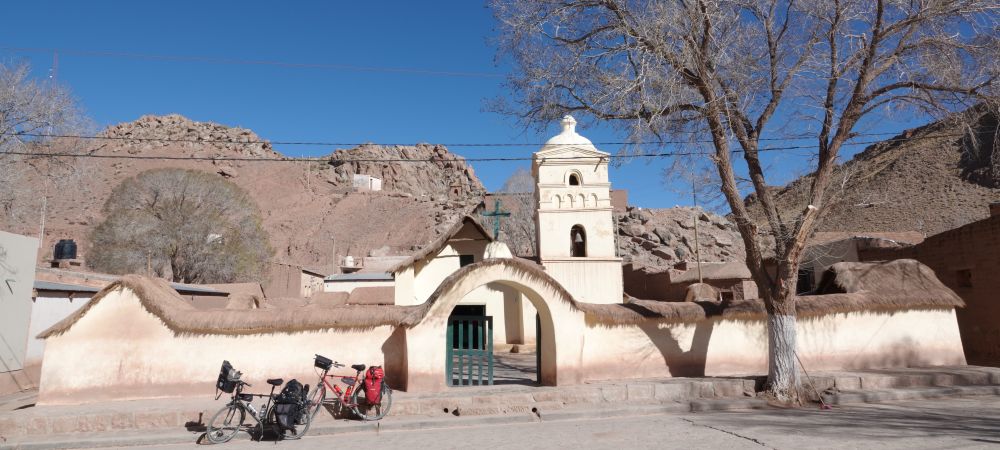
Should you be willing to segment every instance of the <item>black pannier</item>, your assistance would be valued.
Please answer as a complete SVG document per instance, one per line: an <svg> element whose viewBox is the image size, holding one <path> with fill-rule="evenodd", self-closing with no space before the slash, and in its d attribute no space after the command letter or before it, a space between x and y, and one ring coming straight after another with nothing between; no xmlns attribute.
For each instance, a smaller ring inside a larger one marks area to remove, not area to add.
<svg viewBox="0 0 1000 450"><path fill-rule="evenodd" d="M275 398L275 414L279 425L282 429L289 430L293 430L296 424L301 424L307 409L305 406L307 400L309 387L304 385L292 378Z"/></svg>
<svg viewBox="0 0 1000 450"><path fill-rule="evenodd" d="M296 418L299 412L299 405L295 404L287 404L279 403L274 406L275 411L278 424L282 430L294 430L295 426Z"/></svg>
<svg viewBox="0 0 1000 450"><path fill-rule="evenodd" d="M224 360L221 367L216 386L218 390L227 393L231 393L234 391L240 376L238 371L235 371L229 361Z"/></svg>
<svg viewBox="0 0 1000 450"><path fill-rule="evenodd" d="M323 370L329 370L332 366L332 360L329 359L320 355L316 354L315 357L315 367L319 368Z"/></svg>

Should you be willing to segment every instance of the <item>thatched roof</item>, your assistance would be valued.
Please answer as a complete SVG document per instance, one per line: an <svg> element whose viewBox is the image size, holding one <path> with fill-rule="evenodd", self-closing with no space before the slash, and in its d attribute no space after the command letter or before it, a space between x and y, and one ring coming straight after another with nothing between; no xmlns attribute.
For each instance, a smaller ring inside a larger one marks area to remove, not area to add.
<svg viewBox="0 0 1000 450"><path fill-rule="evenodd" d="M796 300L796 309L799 317L806 317L860 311L888 311L908 309L945 309L964 307L964 301L938 280L931 269L914 260L897 260L883 263L838 263L828 271L829 277L824 277L824 285L833 286L828 288L825 295L798 296ZM693 322L715 317L728 319L759 320L767 316L763 303L760 299L737 301L723 305L713 302L667 302L629 298L625 304L611 304L607 305L585 304L580 305L594 320L609 323L637 323L649 320L676 322Z"/></svg>
<svg viewBox="0 0 1000 450"><path fill-rule="evenodd" d="M346 301L347 305L391 305L395 304L395 288L392 286L378 286L376 287L357 287L352 290Z"/></svg>
<svg viewBox="0 0 1000 450"><path fill-rule="evenodd" d="M180 334L251 334L271 332L292 332L336 328L368 328L385 325L397 325L408 326L418 323L426 310L419 306L400 306L366 305L325 307L316 305L267 309L224 310L198 310L185 300L164 281L135 275L127 275L100 290L86 305L40 334L38 338L46 338L64 333L78 320L110 293L128 289L134 292L143 308L160 319L169 329Z"/></svg>
<svg viewBox="0 0 1000 450"><path fill-rule="evenodd" d="M703 280L720 280L751 279L752 275L744 262L738 262L709 263L701 262L701 272ZM699 280L697 262L693 265L689 264L689 269L679 274L671 276L671 283L697 283Z"/></svg>
<svg viewBox="0 0 1000 450"><path fill-rule="evenodd" d="M626 303L596 304L576 301L568 291L538 266L518 259L504 258L485 260L462 268L447 277L425 303L412 306L379 305L307 306L270 309L235 310L198 310L174 291L165 281L133 275L126 276L106 287L82 308L40 334L39 339L64 333L107 294L125 289L133 291L144 308L162 320L165 325L176 333L203 334L251 334L273 332L290 332L336 328L368 328L385 325L409 327L420 323L440 296L472 271L489 265L502 265L512 269L523 278L532 278L550 286L574 309L585 313L592 320L612 324L655 322L696 322L716 317L741 320L762 320L765 316L764 304L759 300L746 300L723 304L712 302L667 302L627 298ZM962 300L935 277L933 271L914 260L898 260L884 263L840 263L831 268L832 278L826 285L840 293L798 297L796 303L798 315L805 317L860 311L888 311L908 309L948 309L965 306Z"/></svg>
<svg viewBox="0 0 1000 450"><path fill-rule="evenodd" d="M481 223L472 216L466 215L433 241L420 249L418 252L387 270L388 273L396 274L408 268L412 267L415 263L432 255L439 251L467 225L473 226L487 241L492 242L494 239L491 234L483 227Z"/></svg>

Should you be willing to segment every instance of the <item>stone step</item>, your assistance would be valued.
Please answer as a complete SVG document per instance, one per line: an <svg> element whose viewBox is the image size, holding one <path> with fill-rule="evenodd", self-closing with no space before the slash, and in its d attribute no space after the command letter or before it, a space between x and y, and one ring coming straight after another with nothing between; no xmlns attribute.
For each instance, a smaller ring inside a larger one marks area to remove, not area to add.
<svg viewBox="0 0 1000 450"><path fill-rule="evenodd" d="M835 393L823 394L824 401L831 405L838 405L868 403L878 403L890 401L935 399L968 396L993 395L1000 395L1000 386L990 385L979 385L975 386L926 387L872 390L868 391L858 390L846 390Z"/></svg>

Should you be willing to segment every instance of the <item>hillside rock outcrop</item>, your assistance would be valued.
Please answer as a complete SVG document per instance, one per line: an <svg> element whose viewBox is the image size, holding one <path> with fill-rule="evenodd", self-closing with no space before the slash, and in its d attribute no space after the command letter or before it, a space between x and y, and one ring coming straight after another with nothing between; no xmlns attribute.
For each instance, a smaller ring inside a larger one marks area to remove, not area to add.
<svg viewBox="0 0 1000 450"><path fill-rule="evenodd" d="M701 261L718 262L745 261L745 251L742 240L735 226L725 217L697 208L679 207L664 209L647 209L629 206L624 214L617 215L618 252L626 263L653 269L673 267L679 263L696 260L696 246L699 250ZM697 247L695 237L695 218L697 222Z"/></svg>
<svg viewBox="0 0 1000 450"><path fill-rule="evenodd" d="M448 151L446 147L439 145L419 144L415 146L392 146L364 145L348 150L338 150L329 156L329 164L333 167L328 181L335 186L351 187L354 174L368 175L382 179L382 190L399 192L421 197L431 197L435 199L446 199L463 200L471 198L481 198L485 193L485 188L476 176L472 167L466 163L465 159Z"/></svg>
<svg viewBox="0 0 1000 450"><path fill-rule="evenodd" d="M280 156L272 147L270 143L263 140L251 130L238 127L230 127L210 122L196 122L178 114L161 115L145 115L134 121L123 123L109 127L100 135L117 139L121 145L117 146L131 154L138 154L156 147L177 146L190 149L207 150L216 150L231 157L235 153L243 156L258 157L271 157Z"/></svg>

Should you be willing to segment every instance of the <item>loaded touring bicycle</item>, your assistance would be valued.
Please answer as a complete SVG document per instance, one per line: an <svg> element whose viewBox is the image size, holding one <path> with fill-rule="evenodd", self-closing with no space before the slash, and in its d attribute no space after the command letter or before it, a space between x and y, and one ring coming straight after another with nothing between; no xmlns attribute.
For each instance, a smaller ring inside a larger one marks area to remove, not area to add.
<svg viewBox="0 0 1000 450"><path fill-rule="evenodd" d="M307 433L311 425L324 405L331 406L335 415L347 410L361 420L378 420L388 415L392 400L392 391L384 381L384 370L379 366L367 367L363 364L351 365L356 372L353 376L329 374L330 369L344 367L344 365L316 354L313 365L320 371L316 389L310 392L309 385L304 386L296 380L290 380L278 395L273 392L284 383L283 379L267 379L272 391L268 394L243 393L244 388L253 386L241 380L242 373L234 369L228 361L223 362L216 385L219 399L223 393L231 394L231 400L212 417L207 426L206 437L212 443L226 443L242 430L258 440L262 439L266 432L272 432L277 439L299 439ZM258 411L252 404L255 397L266 399ZM344 387L330 380L339 378Z"/></svg>

